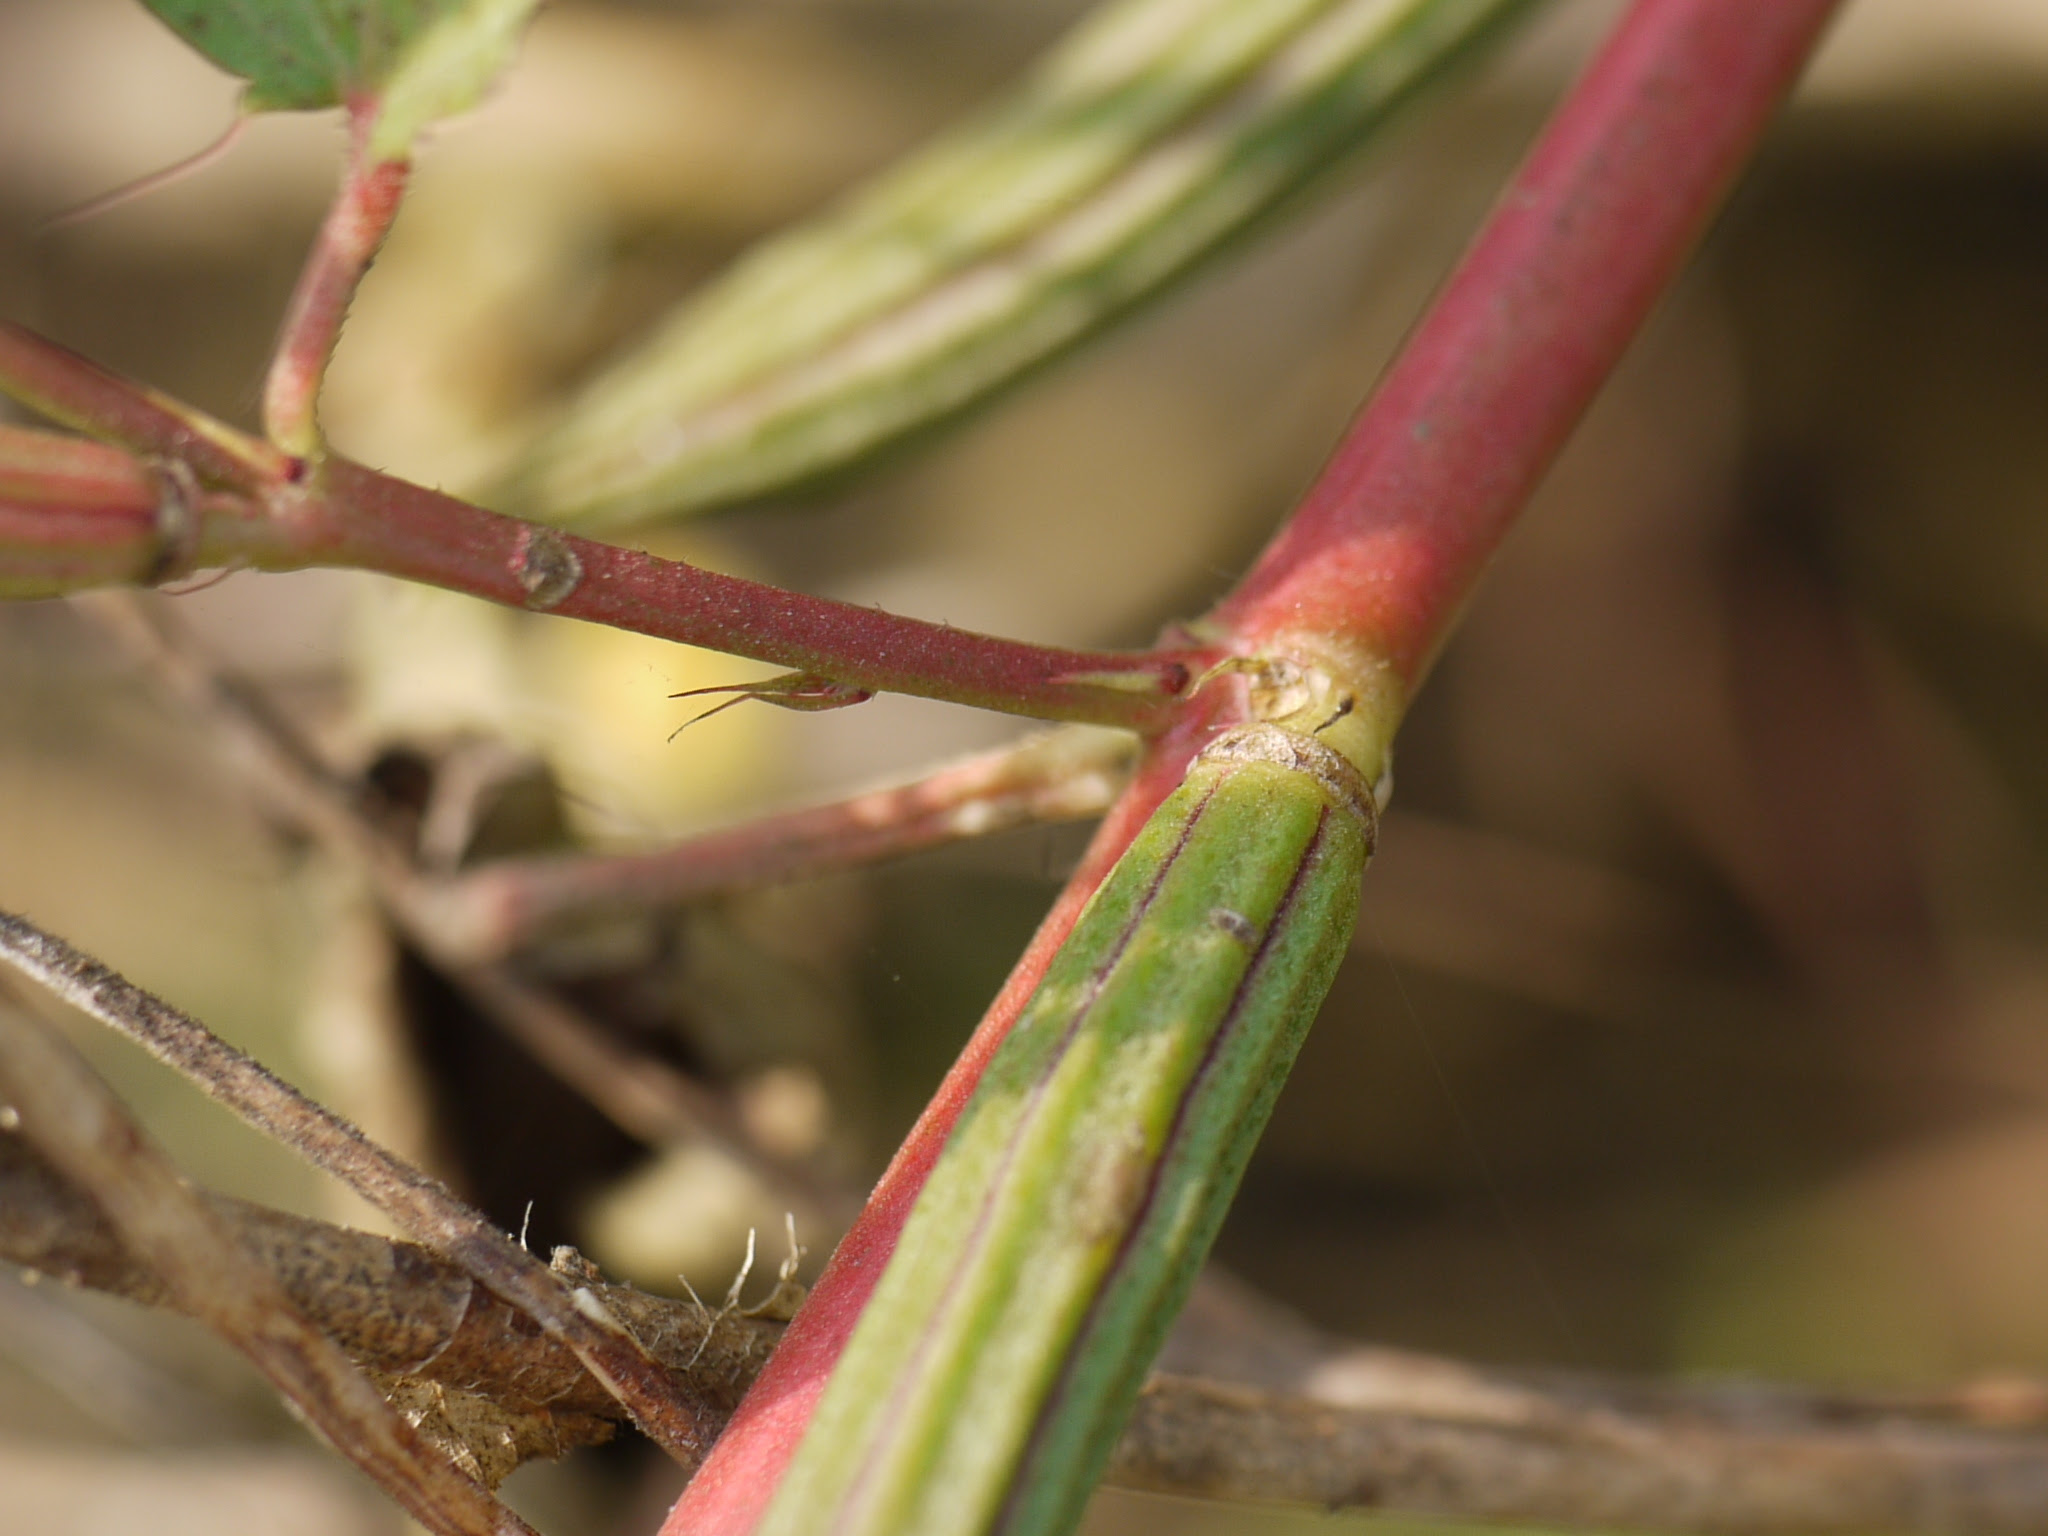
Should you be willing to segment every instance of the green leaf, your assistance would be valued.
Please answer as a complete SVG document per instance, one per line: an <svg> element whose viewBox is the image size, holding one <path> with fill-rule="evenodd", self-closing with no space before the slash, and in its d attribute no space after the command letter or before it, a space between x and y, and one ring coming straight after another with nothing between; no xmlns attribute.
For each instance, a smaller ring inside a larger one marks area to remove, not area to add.
<svg viewBox="0 0 2048 1536"><path fill-rule="evenodd" d="M470 109L508 65L539 0L468 0L460 4L445 3L438 8L446 12L408 44L384 83L383 99L371 139L372 156L390 158L406 154L416 133L434 121Z"/></svg>
<svg viewBox="0 0 2048 1536"><path fill-rule="evenodd" d="M460 0L144 0L145 4L190 45L229 72L250 82L245 104L251 110L298 110L330 107L382 83L406 44L447 13L460 8Z"/></svg>
<svg viewBox="0 0 2048 1536"><path fill-rule="evenodd" d="M367 97L381 98L375 141L380 158L404 154L416 132L429 121L470 107L504 66L538 0L143 0L144 4L198 52L249 83L244 103L249 111L321 109Z"/></svg>

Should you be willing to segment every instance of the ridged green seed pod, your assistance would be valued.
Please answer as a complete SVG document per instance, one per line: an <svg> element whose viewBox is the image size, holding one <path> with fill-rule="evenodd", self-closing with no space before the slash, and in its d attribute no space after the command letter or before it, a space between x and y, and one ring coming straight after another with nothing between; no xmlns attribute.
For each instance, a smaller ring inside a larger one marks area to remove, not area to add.
<svg viewBox="0 0 2048 1536"><path fill-rule="evenodd" d="M760 1536L1044 1535L1072 1528L1132 1407L1143 1377L1213 1238L1298 1047L1349 942L1376 811L1357 769L1311 736L1264 724L1220 736L1152 817L1078 921L957 1122L760 1530Z"/></svg>
<svg viewBox="0 0 2048 1536"><path fill-rule="evenodd" d="M836 209L768 242L679 310L646 345L597 379L513 470L499 501L544 522L617 525L692 512L813 481L970 405L1168 285L1340 156L1528 0L1119 0L1087 20L1007 98L882 176Z"/></svg>

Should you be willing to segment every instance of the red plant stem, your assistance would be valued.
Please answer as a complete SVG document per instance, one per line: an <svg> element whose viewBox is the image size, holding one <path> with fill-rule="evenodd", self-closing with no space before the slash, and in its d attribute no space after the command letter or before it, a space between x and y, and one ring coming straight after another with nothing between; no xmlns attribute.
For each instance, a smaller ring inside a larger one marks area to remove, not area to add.
<svg viewBox="0 0 2048 1536"><path fill-rule="evenodd" d="M793 592L525 523L330 456L313 475L307 463L196 413L183 410L20 327L0 322L0 388L53 417L241 494L202 496L200 525L178 538L178 559L144 553L165 543L165 533L139 507L87 529L18 507L25 526L0 529L0 595L51 595L106 580L157 580L168 570L237 562L268 571L345 565L434 584L506 605L551 612L748 657L859 689L905 693L1039 718L1158 731L1170 720L1189 681L1212 657L1207 649L1113 654L1037 646ZM103 546L118 536L128 542L121 560L67 541Z"/></svg>
<svg viewBox="0 0 2048 1536"><path fill-rule="evenodd" d="M376 101L351 102L349 110L351 145L340 188L319 233L291 299L265 384L262 415L269 440L296 456L316 456L323 445L317 422L317 397L350 302L393 223L404 195L411 165L406 159L374 160L369 157L369 131L376 114Z"/></svg>
<svg viewBox="0 0 2048 1536"><path fill-rule="evenodd" d="M210 516L219 524L232 520L233 497L172 479L119 448L66 435L0 424L0 578L0 597L45 595L112 583L157 582L182 573L206 551L200 543Z"/></svg>
<svg viewBox="0 0 2048 1536"><path fill-rule="evenodd" d="M143 385L116 376L66 348L14 323L0 320L0 391L59 423L140 454L184 464L201 483L252 493L287 476L290 466L286 454Z"/></svg>
<svg viewBox="0 0 2048 1536"><path fill-rule="evenodd" d="M537 857L494 861L451 881L431 894L435 927L466 961L500 960L565 918L634 913L723 891L844 870L1016 826L1100 815L1115 796L1129 753L1105 737L1084 748L1046 737L948 765L917 780L753 820L647 853Z"/></svg>
<svg viewBox="0 0 2048 1536"><path fill-rule="evenodd" d="M1700 235L1808 56L1840 0L1639 0L1557 112L1473 244L1299 508L1250 572L1211 617L1238 649L1257 650L1286 635L1327 636L1390 662L1406 691L1418 685L1478 576L1584 411Z"/></svg>
<svg viewBox="0 0 2048 1536"><path fill-rule="evenodd" d="M295 510L282 511L268 530L283 541L273 556L306 564L342 565L405 577L486 598L744 656L861 689L917 695L1041 718L1157 731L1168 721L1203 652L1103 653L1042 647L810 596L521 522L337 459L329 460L323 486Z"/></svg>
<svg viewBox="0 0 2048 1536"><path fill-rule="evenodd" d="M1813 47L1837 0L1639 0L1558 111L1472 248L1295 516L1209 622L1233 651L1283 650L1290 639L1390 662L1405 691L1417 684L1484 564L1705 224ZM745 1536L759 1521L960 1110L1087 899L1154 808L1180 779L1204 728L1198 699L1181 726L1161 738L1092 843L1089 854L892 1163L757 1384L664 1525L663 1536Z"/></svg>
<svg viewBox="0 0 2048 1536"><path fill-rule="evenodd" d="M0 499L54 507L99 508L110 516L147 514L155 505L156 492L141 464L123 450L80 438L0 423Z"/></svg>

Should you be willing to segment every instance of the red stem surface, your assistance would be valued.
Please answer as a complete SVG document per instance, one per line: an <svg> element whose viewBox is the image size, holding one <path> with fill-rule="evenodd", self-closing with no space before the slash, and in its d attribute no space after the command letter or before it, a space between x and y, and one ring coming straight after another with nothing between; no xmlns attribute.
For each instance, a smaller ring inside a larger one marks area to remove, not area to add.
<svg viewBox="0 0 2048 1536"><path fill-rule="evenodd" d="M1705 225L1807 58L1838 0L1639 0L1555 115L1458 269L1294 516L1210 622L1234 651L1259 652L1291 638L1333 643L1391 663L1405 690L1419 682L1478 574ZM1084 861L887 1171L765 1371L663 1527L662 1536L744 1536L757 1525L956 1118L1082 907L1223 714L1195 699L1182 724L1155 743L1137 777L1099 830Z"/></svg>
<svg viewBox="0 0 2048 1536"><path fill-rule="evenodd" d="M1477 578L1577 422L1701 234L1812 50L1839 0L1639 0L1554 116L1480 233L1296 512L1212 619L1242 649L1257 649L1284 634L1344 640L1390 662L1407 690L1419 683Z"/></svg>
<svg viewBox="0 0 2048 1536"><path fill-rule="evenodd" d="M20 505L0 527L0 593L47 596L101 582L145 580L200 564L241 563L269 571L337 564L434 584L506 605L555 613L767 662L848 686L945 700L1031 717L1157 732L1170 721L1191 678L1212 659L1210 651L1090 652L1032 645L794 592L519 521L330 456L317 467L172 403L18 326L0 322L0 387L60 422L115 440L136 455L184 467L199 486L226 486L235 494L199 495L197 526L168 531L123 488L85 522L61 515L71 507ZM22 475L41 475L41 445Z"/></svg>
<svg viewBox="0 0 2048 1536"><path fill-rule="evenodd" d="M342 183L295 288L265 384L262 415L268 438L287 451L303 456L316 454L322 444L316 417L318 395L350 303L398 213L409 176L410 162L404 159L376 161L369 159L369 129L376 116L374 100L350 104L351 143Z"/></svg>
<svg viewBox="0 0 2048 1536"><path fill-rule="evenodd" d="M229 493L207 492L167 470L155 470L121 448L70 435L0 424L0 597L26 597L57 594L105 584L154 583L184 574L194 560L207 554L203 541L210 516L217 527L234 521L235 498Z"/></svg>
<svg viewBox="0 0 2048 1536"><path fill-rule="evenodd" d="M434 896L450 937L471 961L500 960L562 920L674 905L723 891L855 868L1013 826L1098 816L1114 798L1124 756L1051 750L1043 739L943 766L915 781L756 819L644 853L557 855L495 860L456 878Z"/></svg>
<svg viewBox="0 0 2048 1536"><path fill-rule="evenodd" d="M182 463L203 483L253 493L288 473L288 456L146 386L115 375L66 348L16 324L0 320L0 386L11 397L59 423L141 454Z"/></svg>
<svg viewBox="0 0 2048 1536"><path fill-rule="evenodd" d="M748 657L858 688L936 698L1031 717L1154 730L1166 724L1202 655L1190 652L1106 653L1043 647L803 594L518 521L335 458L327 462L323 484L300 512L282 514L271 526L297 560L384 572L490 599Z"/></svg>
<svg viewBox="0 0 2048 1536"><path fill-rule="evenodd" d="M117 448L72 436L0 423L0 499L40 506L97 509L109 517L144 515L153 509L158 498L147 474L133 456Z"/></svg>

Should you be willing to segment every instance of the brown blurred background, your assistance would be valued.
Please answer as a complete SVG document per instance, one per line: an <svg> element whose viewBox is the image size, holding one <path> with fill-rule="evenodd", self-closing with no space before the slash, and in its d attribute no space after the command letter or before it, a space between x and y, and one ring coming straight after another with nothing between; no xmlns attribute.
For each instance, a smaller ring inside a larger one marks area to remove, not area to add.
<svg viewBox="0 0 2048 1536"><path fill-rule="evenodd" d="M1607 393L1484 588L1403 735L1397 795L1355 946L1225 1232L1219 1257L1243 1278L1332 1331L1490 1361L1900 1385L2048 1364L2048 10L2029 0L1854 0L1822 63L1695 267ZM661 539L662 548L811 590L1046 642L1136 645L1221 592L1307 480L1612 5L1566 3L1253 246L977 418L823 501L723 516ZM441 132L345 340L325 414L347 452L433 484L475 484L540 405L735 253L995 90L1079 12L1069 0L757 0L757 4L553 4L491 104ZM597 1122L396 962L352 878L270 832L199 732L61 604L0 610L0 898L103 957L444 1171L540 1245L569 1240L642 1283L723 1291L750 1223L780 1229L772 1198L700 1148L653 1153ZM176 608L347 760L392 771L485 736L547 763L577 838L632 846L1004 739L1008 722L894 699L826 717L734 709L670 742L677 689L751 675L745 665L346 576L235 577ZM339 129L330 117L258 121L222 165L81 225L36 233L57 211L196 150L228 122L233 90L128 0L0 0L0 311L201 406L249 422L271 333L329 186ZM660 959L588 989L854 1184L878 1167L1041 912L1081 833L1020 833L843 880L714 903L663 930ZM0 1473L20 1536L104 1529L143 1509L154 1531L383 1532L395 1518L294 1431L231 1359L179 1324L0 1279ZM356 1219L295 1165L135 1059L80 1034L197 1179L257 1199ZM520 1474L511 1490L550 1529L648 1531L663 1491L628 1452ZM1096 1530L1290 1530L1305 1520L1109 1498Z"/></svg>

